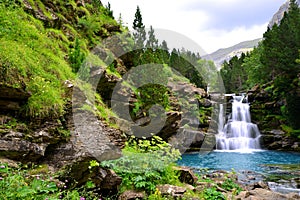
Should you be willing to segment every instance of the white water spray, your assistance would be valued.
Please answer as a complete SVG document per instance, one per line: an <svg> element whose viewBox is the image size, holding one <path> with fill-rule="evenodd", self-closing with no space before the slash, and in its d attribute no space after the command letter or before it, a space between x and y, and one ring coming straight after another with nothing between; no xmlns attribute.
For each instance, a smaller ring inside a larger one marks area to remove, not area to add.
<svg viewBox="0 0 300 200"><path fill-rule="evenodd" d="M250 106L247 101L247 97L243 95L244 96L233 96L232 109L231 117L229 118L227 123L225 124L223 129L219 128L219 132L216 136L216 143L217 141L216 148L218 150L227 150L248 151L260 149L260 133L256 124L251 123L250 110ZM223 111L224 110L220 110L220 115L223 115ZM223 105L219 108L223 109ZM221 123L223 123L223 121L221 119ZM222 119L221 116L218 118Z"/></svg>

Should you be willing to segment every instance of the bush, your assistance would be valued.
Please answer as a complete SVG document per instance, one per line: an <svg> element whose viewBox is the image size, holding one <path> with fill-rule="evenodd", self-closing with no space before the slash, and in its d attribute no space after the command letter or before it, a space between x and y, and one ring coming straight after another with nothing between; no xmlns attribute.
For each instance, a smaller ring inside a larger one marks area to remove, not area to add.
<svg viewBox="0 0 300 200"><path fill-rule="evenodd" d="M122 190L131 189L145 190L149 193L154 192L157 184L172 183L178 183L178 176L172 168L174 165L173 163L180 158L180 152L172 147L158 136L154 136L150 139L138 139L133 136L132 135L126 144L126 146L123 150L124 156L118 160L110 161L105 161L100 164L104 167L111 168L118 174L123 178L122 186Z"/></svg>

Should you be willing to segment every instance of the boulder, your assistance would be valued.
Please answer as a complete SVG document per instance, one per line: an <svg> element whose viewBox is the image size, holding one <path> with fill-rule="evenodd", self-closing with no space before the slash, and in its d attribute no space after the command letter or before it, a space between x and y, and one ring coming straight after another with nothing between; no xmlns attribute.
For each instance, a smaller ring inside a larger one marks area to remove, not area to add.
<svg viewBox="0 0 300 200"><path fill-rule="evenodd" d="M159 185L158 184L157 189L160 191L161 195L166 196L179 197L184 196L182 195L186 192L186 188L172 185L166 184L163 185Z"/></svg>
<svg viewBox="0 0 300 200"><path fill-rule="evenodd" d="M0 139L0 157L4 157L10 159L20 161L25 161L27 162L32 161L36 161L45 155L45 153L47 145L45 144L38 144L30 142L25 140L20 139L16 138L18 137L21 135L18 133L13 133L18 136L15 138L4 138Z"/></svg>
<svg viewBox="0 0 300 200"><path fill-rule="evenodd" d="M131 190L128 190L124 192L119 196L118 200L140 200L145 199L145 193L143 192L139 192Z"/></svg>
<svg viewBox="0 0 300 200"><path fill-rule="evenodd" d="M286 195L274 192L271 191L266 189L260 188L256 188L256 189L249 191L250 196L247 198L245 198L250 200L257 198L255 199L264 200L273 200L277 199L284 200L288 199Z"/></svg>
<svg viewBox="0 0 300 200"><path fill-rule="evenodd" d="M197 176L196 176L190 168L186 167L174 167L173 169L177 171L179 175L179 179L182 183L186 183L190 185L195 185L198 180Z"/></svg>
<svg viewBox="0 0 300 200"><path fill-rule="evenodd" d="M243 200L249 197L250 195L249 191L242 191L234 198L237 200Z"/></svg>

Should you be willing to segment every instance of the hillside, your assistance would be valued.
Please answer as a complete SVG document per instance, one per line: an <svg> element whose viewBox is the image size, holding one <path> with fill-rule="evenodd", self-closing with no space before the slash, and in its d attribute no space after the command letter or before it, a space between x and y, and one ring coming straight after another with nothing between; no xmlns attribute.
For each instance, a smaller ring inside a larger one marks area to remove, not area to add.
<svg viewBox="0 0 300 200"><path fill-rule="evenodd" d="M268 25L269 29L270 27L271 29L274 24L279 24L282 19L284 15L284 12L287 12L289 8L289 1L285 1L287 2L283 4L279 9L273 16ZM297 0L298 5L300 5L300 0Z"/></svg>
<svg viewBox="0 0 300 200"><path fill-rule="evenodd" d="M231 47L220 49L210 54L202 56L204 58L202 59L212 60L214 61L218 68L220 68L220 67L225 60L227 61L229 60L236 55L240 56L243 52L244 53L248 52L252 50L255 45L256 47L261 40L262 39L254 39L256 40L245 41L235 45Z"/></svg>
<svg viewBox="0 0 300 200"><path fill-rule="evenodd" d="M204 80L199 71L208 65L213 65L200 59L199 55L187 50L167 52L167 44L158 44L153 31L149 37L143 37L141 16L137 26L138 34L129 34L128 29L115 20L109 5L105 6L98 0L71 0L67 1L31 0L1 1L0 8L0 173L0 199L77 199L81 199L85 196L95 200L104 197L115 200L120 193L133 188L155 195L156 184L169 183L182 184L172 168L180 155L179 149L183 152L191 147L199 149L209 128L212 104L205 90L199 87L205 86ZM119 158L131 163L115 169L116 165L105 165L105 160L113 160ZM139 49L135 49L139 36L142 38ZM136 154L141 155L142 161L136 160ZM173 71L168 65L174 67L179 73ZM167 143L171 139L174 146ZM150 167L144 169L145 164ZM137 173L134 168L139 168Z"/></svg>

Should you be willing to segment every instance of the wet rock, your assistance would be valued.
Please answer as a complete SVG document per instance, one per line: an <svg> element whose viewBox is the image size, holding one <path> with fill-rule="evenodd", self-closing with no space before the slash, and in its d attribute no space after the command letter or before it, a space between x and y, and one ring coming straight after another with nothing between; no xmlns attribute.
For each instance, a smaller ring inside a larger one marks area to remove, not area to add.
<svg viewBox="0 0 300 200"><path fill-rule="evenodd" d="M145 199L145 193L143 192L139 192L131 190L128 190L124 192L119 196L118 200L140 200Z"/></svg>

